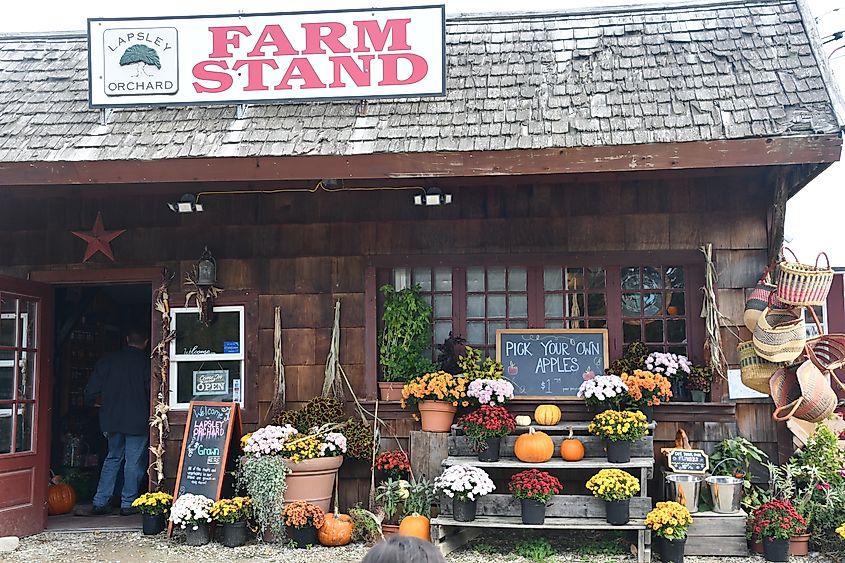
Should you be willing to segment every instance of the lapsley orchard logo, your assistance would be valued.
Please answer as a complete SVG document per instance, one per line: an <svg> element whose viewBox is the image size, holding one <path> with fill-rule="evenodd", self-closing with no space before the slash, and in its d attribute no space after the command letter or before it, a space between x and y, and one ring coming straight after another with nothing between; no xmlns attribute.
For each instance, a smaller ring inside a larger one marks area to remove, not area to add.
<svg viewBox="0 0 845 563"><path fill-rule="evenodd" d="M179 89L178 58L178 30L172 27L138 28L108 29L103 32L104 54L104 91L107 96L135 96L149 94L176 94Z"/></svg>

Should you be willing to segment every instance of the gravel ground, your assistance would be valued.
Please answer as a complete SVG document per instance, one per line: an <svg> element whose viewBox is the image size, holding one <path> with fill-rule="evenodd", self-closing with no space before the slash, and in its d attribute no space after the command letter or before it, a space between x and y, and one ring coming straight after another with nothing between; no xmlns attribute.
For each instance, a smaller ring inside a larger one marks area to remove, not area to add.
<svg viewBox="0 0 845 563"><path fill-rule="evenodd" d="M253 544L233 549L215 543L199 548L187 547L179 537L169 541L163 536L150 537L137 533L100 532L95 533L44 533L23 539L19 548L14 553L0 554L0 561L12 563L33 562L118 562L145 563L149 562L198 563L224 561L255 562L314 563L359 562L368 548L360 543L340 548L315 548L306 550L290 549L275 545ZM619 554L622 548L613 539L603 541L592 549L584 548L591 540L570 537L564 539L554 538L554 543L563 542L558 546L558 554L548 559L548 563L636 563L636 558ZM518 538L497 536L493 537L481 537L473 541L471 545L450 555L447 560L458 563L521 563L530 561L510 551ZM687 556L684 563L764 563L761 556L727 558ZM812 554L807 558L792 558L795 563L839 563L818 554ZM491 548L498 553L489 553Z"/></svg>

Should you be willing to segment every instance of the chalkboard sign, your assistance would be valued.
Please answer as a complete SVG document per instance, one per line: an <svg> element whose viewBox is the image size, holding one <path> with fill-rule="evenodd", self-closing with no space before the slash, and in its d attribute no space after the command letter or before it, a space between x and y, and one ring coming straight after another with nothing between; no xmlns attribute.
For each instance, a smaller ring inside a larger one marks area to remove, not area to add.
<svg viewBox="0 0 845 563"><path fill-rule="evenodd" d="M709 469L709 458L703 450L687 449L678 449L674 448L666 450L668 454L668 464L671 470L678 473L703 474Z"/></svg>
<svg viewBox="0 0 845 563"><path fill-rule="evenodd" d="M606 329L503 329L496 332L496 347L497 359L504 365L504 376L514 385L515 395L528 398L574 398L588 373L603 374L608 362L608 334Z"/></svg>
<svg viewBox="0 0 845 563"><path fill-rule="evenodd" d="M218 501L222 488L227 462L235 460L229 454L234 444L238 443L241 431L238 403L208 402L196 401L190 403L181 452L174 496L190 493L202 495Z"/></svg>

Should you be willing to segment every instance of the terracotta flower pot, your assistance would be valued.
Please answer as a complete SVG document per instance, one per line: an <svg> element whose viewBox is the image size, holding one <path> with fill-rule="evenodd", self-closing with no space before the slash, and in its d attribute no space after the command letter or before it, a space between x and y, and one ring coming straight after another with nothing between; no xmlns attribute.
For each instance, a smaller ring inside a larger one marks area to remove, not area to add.
<svg viewBox="0 0 845 563"><path fill-rule="evenodd" d="M402 397L402 391L404 384L403 382L393 382L379 381L378 384L380 399L382 401L401 401Z"/></svg>
<svg viewBox="0 0 845 563"><path fill-rule="evenodd" d="M382 524L382 533L385 540L390 538L392 536L398 534L399 530L399 525L386 524Z"/></svg>
<svg viewBox="0 0 845 563"><path fill-rule="evenodd" d="M793 556L807 556L809 552L809 542L811 537L809 533L800 535L793 536L790 540L789 554Z"/></svg>
<svg viewBox="0 0 845 563"><path fill-rule="evenodd" d="M457 409L458 408L450 403L442 401L423 401L418 404L421 417L422 430L430 432L449 432Z"/></svg>
<svg viewBox="0 0 845 563"><path fill-rule="evenodd" d="M321 507L327 514L330 510L332 492L337 472L343 461L343 456L310 459L297 463L286 460L284 461L293 472L286 477L287 489L284 495L284 502L288 503L298 500L303 500Z"/></svg>

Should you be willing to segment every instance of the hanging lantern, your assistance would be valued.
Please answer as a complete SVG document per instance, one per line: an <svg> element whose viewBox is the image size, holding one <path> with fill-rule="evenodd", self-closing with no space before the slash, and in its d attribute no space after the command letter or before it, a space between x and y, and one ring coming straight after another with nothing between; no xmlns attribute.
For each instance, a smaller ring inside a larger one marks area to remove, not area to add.
<svg viewBox="0 0 845 563"><path fill-rule="evenodd" d="M216 273L216 262L206 246L203 253L197 264L197 285L201 287L210 287L215 286L217 282Z"/></svg>

